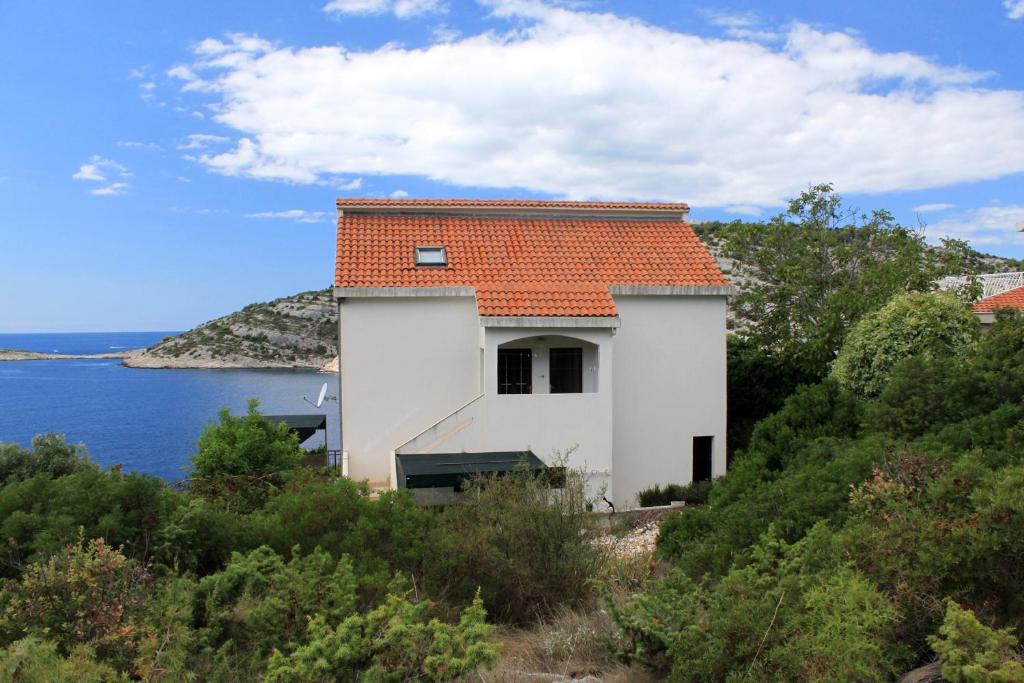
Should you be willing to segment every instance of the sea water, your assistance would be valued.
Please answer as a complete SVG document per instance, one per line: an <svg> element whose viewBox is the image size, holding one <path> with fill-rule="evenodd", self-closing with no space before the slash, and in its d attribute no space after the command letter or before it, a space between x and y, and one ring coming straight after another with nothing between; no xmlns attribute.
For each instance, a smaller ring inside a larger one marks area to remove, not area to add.
<svg viewBox="0 0 1024 683"><path fill-rule="evenodd" d="M103 466L122 464L125 469L175 480L186 476L184 469L204 426L217 420L219 410L225 407L235 413L244 413L249 398L260 399L260 411L269 414L327 414L327 447L337 449L340 439L337 403L328 400L319 410L303 400L304 396L314 401L322 384L328 382L328 395L338 395L337 375L301 370L250 370L138 369L122 367L119 360L79 360L0 361L0 442L14 442L27 446L34 435L49 432L63 433L69 442L86 444L91 458ZM174 332L72 334L0 334L0 348L79 354L106 353L151 345ZM303 444L309 448L324 443L322 431Z"/></svg>

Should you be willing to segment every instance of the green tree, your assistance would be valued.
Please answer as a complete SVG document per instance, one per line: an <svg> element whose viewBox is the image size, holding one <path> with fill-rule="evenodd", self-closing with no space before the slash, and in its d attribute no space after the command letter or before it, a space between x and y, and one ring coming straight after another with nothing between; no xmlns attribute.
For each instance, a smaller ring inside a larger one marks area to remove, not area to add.
<svg viewBox="0 0 1024 683"><path fill-rule="evenodd" d="M977 339L981 330L978 321L968 308L953 295L945 293L909 293L895 297L884 306L860 320L850 333L832 367L832 374L843 387L862 396L877 396L883 389L896 365L909 357L921 354L937 356L964 356Z"/></svg>
<svg viewBox="0 0 1024 683"><path fill-rule="evenodd" d="M276 473L296 467L303 458L303 452L299 445L298 437L290 432L284 423L274 424L262 416L258 410L258 400L250 398L246 416L232 416L228 409L222 409L219 414L220 423L207 426L200 437L198 444L198 453L192 456L192 476L201 478L237 475L263 475Z"/></svg>
<svg viewBox="0 0 1024 683"><path fill-rule="evenodd" d="M759 346L795 359L808 371L821 377L837 353L850 326L900 291L928 291L940 275L963 274L970 248L963 242L949 240L938 250L927 247L922 234L897 224L889 211L877 210L867 215L845 205L829 183L810 187L789 203L788 210L765 223L733 223L725 228L725 253L739 263L742 272L755 282L731 301L736 313L750 324L740 332Z"/></svg>

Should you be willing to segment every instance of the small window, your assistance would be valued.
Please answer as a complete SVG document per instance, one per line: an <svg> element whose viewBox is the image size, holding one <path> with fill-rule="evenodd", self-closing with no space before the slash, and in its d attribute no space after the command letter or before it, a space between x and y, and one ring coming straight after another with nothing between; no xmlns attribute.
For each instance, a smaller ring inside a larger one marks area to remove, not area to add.
<svg viewBox="0 0 1024 683"><path fill-rule="evenodd" d="M422 266L443 267L447 266L447 259L446 248L442 246L417 246L415 249L415 266Z"/></svg>
<svg viewBox="0 0 1024 683"><path fill-rule="evenodd" d="M528 349L498 349L498 379L497 394L532 394L532 351Z"/></svg>
<svg viewBox="0 0 1024 683"><path fill-rule="evenodd" d="M693 439L693 449L692 453L693 459L692 465L693 469L692 476L692 481L708 481L712 479L713 473L712 461L713 457L713 436L695 436Z"/></svg>
<svg viewBox="0 0 1024 683"><path fill-rule="evenodd" d="M550 353L550 393L582 393L582 348L551 348Z"/></svg>

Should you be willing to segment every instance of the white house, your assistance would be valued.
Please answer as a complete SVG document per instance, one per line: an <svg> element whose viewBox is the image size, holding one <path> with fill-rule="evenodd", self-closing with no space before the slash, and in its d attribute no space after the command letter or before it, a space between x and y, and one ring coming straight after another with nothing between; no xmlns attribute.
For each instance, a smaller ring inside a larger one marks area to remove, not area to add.
<svg viewBox="0 0 1024 683"><path fill-rule="evenodd" d="M568 453L570 466L587 471L591 487L619 506L631 506L638 491L655 484L682 483L724 474L726 458L726 299L733 289L688 224L686 204L483 200L411 200L339 199L335 293L339 306L343 457L349 476L382 487L401 487L412 481L409 472L434 466L468 470L506 460L509 452L531 452L547 464Z"/></svg>

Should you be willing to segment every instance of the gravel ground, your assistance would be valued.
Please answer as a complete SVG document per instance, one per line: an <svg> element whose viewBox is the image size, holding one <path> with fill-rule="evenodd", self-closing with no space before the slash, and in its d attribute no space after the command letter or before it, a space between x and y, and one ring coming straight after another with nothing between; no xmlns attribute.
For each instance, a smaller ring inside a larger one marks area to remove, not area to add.
<svg viewBox="0 0 1024 683"><path fill-rule="evenodd" d="M615 557L626 558L632 558L650 554L654 549L660 525L661 518L654 519L638 519L627 533L623 535L606 534L594 539L594 543L600 547L608 549Z"/></svg>

